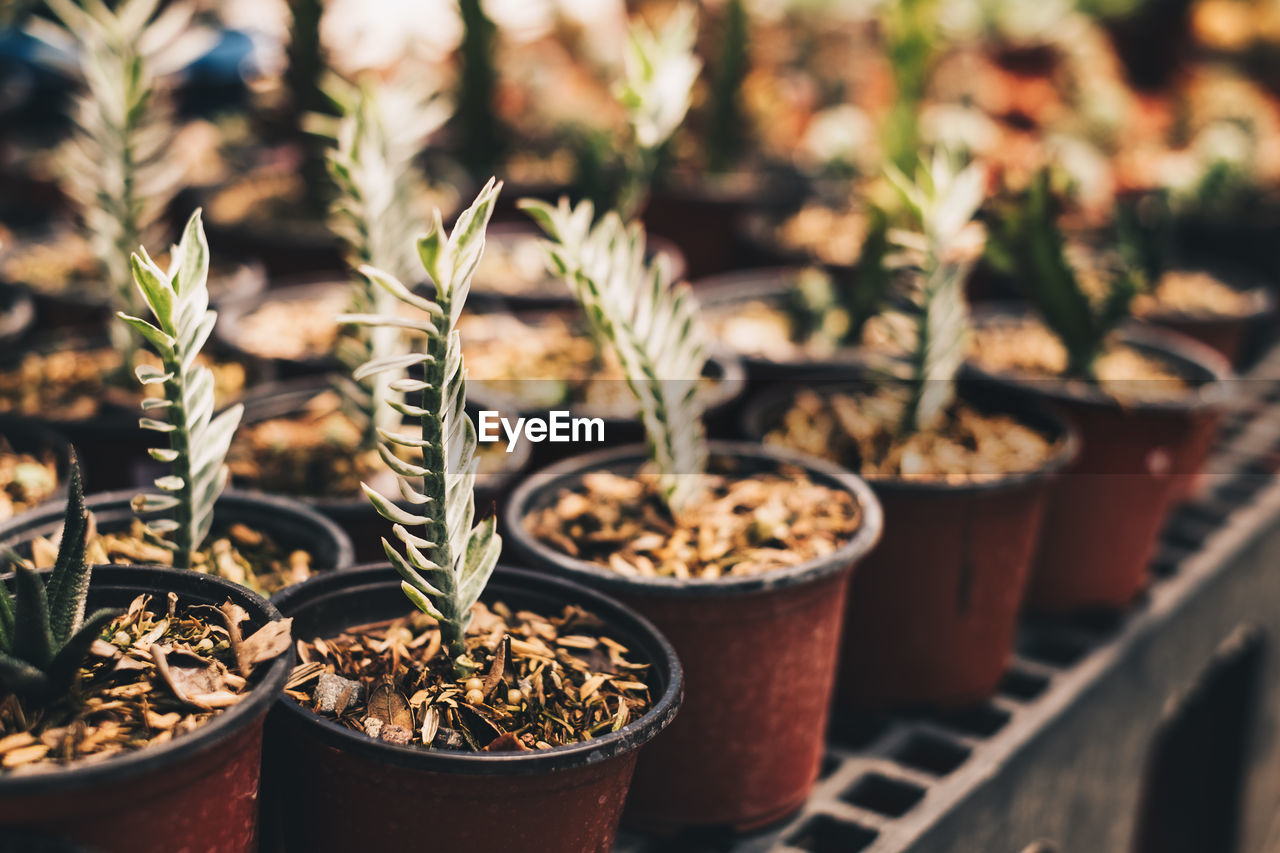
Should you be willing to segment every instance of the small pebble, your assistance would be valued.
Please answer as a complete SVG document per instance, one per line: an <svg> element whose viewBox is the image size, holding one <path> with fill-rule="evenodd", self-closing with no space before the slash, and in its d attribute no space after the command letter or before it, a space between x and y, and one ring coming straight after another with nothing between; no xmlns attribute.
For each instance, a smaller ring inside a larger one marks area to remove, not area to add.
<svg viewBox="0 0 1280 853"><path fill-rule="evenodd" d="M313 695L314 706L317 713L339 715L354 702L359 702L363 690L359 683L331 673L322 673L319 677Z"/></svg>

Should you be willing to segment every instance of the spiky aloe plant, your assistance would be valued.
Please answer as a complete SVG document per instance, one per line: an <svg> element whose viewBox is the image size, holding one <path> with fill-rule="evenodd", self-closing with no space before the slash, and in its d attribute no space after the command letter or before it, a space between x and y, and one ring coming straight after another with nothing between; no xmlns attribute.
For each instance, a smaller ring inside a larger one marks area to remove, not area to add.
<svg viewBox="0 0 1280 853"><path fill-rule="evenodd" d="M66 192L78 206L95 256L118 309L136 313L140 307L129 273L129 253L144 240L153 239L165 210L182 183L181 167L168 156L172 142L171 115L162 90L164 78L196 58L209 45L206 34L192 26L193 3L175 2L156 15L158 0L125 0L113 11L101 0L48 0L48 5L64 25L60 36L74 44L86 91L75 103L76 132L61 154ZM113 329L113 344L124 356L121 374L125 378L134 365L136 342L126 331Z"/></svg>
<svg viewBox="0 0 1280 853"><path fill-rule="evenodd" d="M19 561L15 562L14 591L0 582L0 685L10 692L37 702L59 698L72 686L94 640L117 613L110 610L99 610L85 618L86 602L92 571L85 558L90 521L84 502L79 464L73 452L69 464L68 500L57 558L46 584L39 572Z"/></svg>
<svg viewBox="0 0 1280 853"><path fill-rule="evenodd" d="M673 10L661 28L655 31L642 22L633 23L629 29L624 58L624 75L616 87L616 96L626 111L631 138L622 147L623 180L615 208L625 221L633 220L644 205L658 162L661 150L682 123L689 109L692 89L702 65L694 53L697 23L696 11L692 5L680 5Z"/></svg>
<svg viewBox="0 0 1280 853"><path fill-rule="evenodd" d="M710 353L698 319L697 303L687 285L675 285L665 255L646 263L645 230L637 223L626 225L618 214L610 212L593 226L594 208L587 200L571 208L565 198L555 207L540 201L525 199L519 203L550 236L546 246L551 271L565 280L583 309L596 340L613 351L622 365L629 387L638 402L651 458L658 473L661 492L674 515L699 491L698 475L706 469L707 453L703 422L704 407L698 385Z"/></svg>
<svg viewBox="0 0 1280 853"><path fill-rule="evenodd" d="M498 79L495 63L496 24L487 16L480 0L457 0L463 27L463 38L460 46L461 68L457 101L461 135L461 155L474 177L491 172L501 157L503 136L496 110L495 102Z"/></svg>
<svg viewBox="0 0 1280 853"><path fill-rule="evenodd" d="M897 186L915 223L912 231L896 232L892 235L908 260L917 266L907 277L913 283L906 296L908 315L913 318L913 336L905 374L907 394L899 431L905 433L924 431L936 426L955 397L956 378L964 360L971 327L964 286L974 263L981 255L986 233L974 219L985 195L985 170L976 163L959 170L947 154L936 151L930 163L922 163L912 179L890 167L889 176Z"/></svg>
<svg viewBox="0 0 1280 853"><path fill-rule="evenodd" d="M190 217L179 245L173 247L168 271L159 268L143 248L130 258L134 281L156 323L119 312L119 318L143 337L158 354L164 367L137 366L136 377L145 386L160 385L165 396L144 400L143 410L165 413L165 420L143 416L140 427L167 435L169 446L148 451L155 460L172 465L172 473L154 481L164 495L141 495L133 501L136 512L171 510L171 516L150 522L149 529L163 545L173 551L175 568L191 568L195 554L210 532L215 502L225 487L228 476L225 458L244 408L238 404L214 417L215 392L213 371L195 362L216 323L216 313L208 308L207 280L209 255L199 209Z"/></svg>
<svg viewBox="0 0 1280 853"><path fill-rule="evenodd" d="M336 129L336 146L329 152L327 165L339 193L331 208L331 228L345 240L353 272L367 264L401 280L412 280L418 264L413 249L414 235L420 228L413 204L421 188L421 179L413 162L425 141L446 120L448 112L432 88L404 77L378 84L366 83L353 87L336 81L329 89L331 97L343 113ZM391 428L398 422L398 414L387 404L393 394L387 374L379 373L361 383L345 378L337 384L351 414L363 426L365 448L376 447L378 427ZM403 331L390 326L351 326L345 326L338 344L338 356L353 369L366 362L393 355ZM396 298L364 276L354 275L349 313L393 316L397 303Z"/></svg>
<svg viewBox="0 0 1280 853"><path fill-rule="evenodd" d="M416 242L421 262L435 287L435 301L414 294L395 277L366 265L361 272L401 302L425 313L429 319L415 320L393 315L344 315L342 322L416 329L426 340L424 351L397 354L366 363L353 373L357 380L379 373L421 366L423 378L400 377L391 385L399 392L418 395L416 403L388 400L393 412L419 422L422 434L415 438L380 428L379 455L399 477L400 498L418 510L407 510L366 484L361 486L379 513L391 522L404 553L385 538L381 541L387 556L402 578L402 590L418 609L439 621L442 641L450 651L460 675L475 668L466 655L465 636L472 606L477 602L500 555L501 541L492 516L473 526L477 433L466 411L466 374L457 324L485 245L485 233L501 184L491 179L468 209L460 215L452 231L446 233L437 210L430 231ZM397 453L405 449L419 456L415 462L406 461ZM422 536L409 531L420 527Z"/></svg>
<svg viewBox="0 0 1280 853"><path fill-rule="evenodd" d="M1084 288L1066 254L1064 239L1055 219L1057 214L1049 170L1045 169L1036 176L1027 190L1003 211L993 224L990 256L997 265L1012 273L1045 322L1067 350L1067 376L1091 381L1095 380L1094 366L1112 333L1129 318L1133 299L1141 289L1140 279L1127 269L1116 270L1109 278L1109 290L1099 298L1093 298Z"/></svg>

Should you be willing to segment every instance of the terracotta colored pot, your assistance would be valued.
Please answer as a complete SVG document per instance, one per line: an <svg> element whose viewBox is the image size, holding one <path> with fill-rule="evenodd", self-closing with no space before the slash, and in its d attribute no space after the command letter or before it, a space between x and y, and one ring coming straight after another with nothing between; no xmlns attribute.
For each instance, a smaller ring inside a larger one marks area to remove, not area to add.
<svg viewBox="0 0 1280 853"><path fill-rule="evenodd" d="M649 662L654 708L622 729L585 743L523 753L466 753L382 743L315 714L289 698L281 699L272 715L270 766L279 820L266 825L281 830L286 851L353 850L527 851L531 852L610 851L639 749L670 723L680 705L682 669L668 643L648 622L614 601L575 584L525 571L498 567L484 597L544 612L556 612L573 603L599 616L637 658ZM352 625L404 615L413 609L400 590L400 577L387 565L316 577L280 595L279 604L294 620L295 637L328 636Z"/></svg>
<svg viewBox="0 0 1280 853"><path fill-rule="evenodd" d="M482 264L477 273L468 296L469 310L505 310L513 312L558 310L582 312L568 285L558 277L542 273L545 268L544 253L538 244L546 238L544 232L521 211L521 220L491 224L486 233L486 251L492 253L497 247L505 254L521 243L531 243L540 264L534 268L538 271L540 286L517 294L508 294L494 286ZM647 235L648 260L660 253L668 258L674 282L685 280L688 268L683 254L678 246L670 240L656 235Z"/></svg>
<svg viewBox="0 0 1280 853"><path fill-rule="evenodd" d="M87 845L96 853L169 853L176 850L198 850L213 853L246 853L257 848L258 796L263 720L282 689L291 667L291 649L265 667L247 698L204 725L165 744L114 756L104 761L28 776L0 776L0 829ZM234 584L201 573L149 567L100 566L93 570L89 607L124 607L139 594L147 593L162 600L169 591L177 594L181 605L219 605L229 599L246 610L255 626L279 618L279 612L265 600Z"/></svg>
<svg viewBox="0 0 1280 853"><path fill-rule="evenodd" d="M1124 608L1142 591L1147 579L1147 566L1170 506L1191 489L1219 423L1226 376L1220 372L1218 360L1204 361L1195 354L1200 350L1169 333L1135 329L1125 334L1126 343L1173 366L1195 387L1179 400L1122 404L1094 389L1053 380L985 375L1009 390L1053 403L1080 435L1081 453L1051 488L1027 597L1028 608L1044 612L1065 612L1087 607ZM995 316L981 322L999 322Z"/></svg>
<svg viewBox="0 0 1280 853"><path fill-rule="evenodd" d="M609 591L650 618L673 643L688 676L685 706L670 732L641 755L625 820L645 829L668 831L697 826L727 826L743 831L784 819L803 804L818 776L839 645L844 595L852 568L873 546L881 531L880 506L863 480L813 457L742 443L712 442L711 452L755 471L773 471L783 462L801 467L815 482L853 494L863 509L863 523L855 537L828 557L758 576L707 581L664 578L632 579L569 557L527 534L522 520L593 470L634 471L646 456L637 446L577 456L536 474L518 487L507 508L507 536L534 566Z"/></svg>
<svg viewBox="0 0 1280 853"><path fill-rule="evenodd" d="M1038 471L965 485L886 478L869 480L887 519L883 538L855 572L849 584L835 705L839 710L876 710L924 705L947 708L965 707L984 700L995 690L1008 665L1024 591L1041 526L1042 511L1054 477L1077 453L1076 437L1060 419L1018 401L980 401L971 394L964 395L982 411L1010 415L1058 443L1055 452ZM761 440L792 405L794 387L763 394L750 404L745 418L748 436ZM814 388L817 392L865 391L865 387L834 385Z"/></svg>
<svg viewBox="0 0 1280 853"><path fill-rule="evenodd" d="M337 525L352 544L357 562L368 562L386 558L380 538L393 539L392 524L378 514L367 497L362 493L344 497L327 497L307 495L282 495L284 499L303 504ZM265 384L247 395L242 423L248 425L301 412L312 398L329 389L329 379L321 376ZM478 473L475 482L475 504L478 517L499 513L510 492L515 477L528 465L531 444L521 441L512 453L504 456L504 466L501 470ZM246 488L257 490L256 484L244 484ZM386 492L390 497L396 493L393 488Z"/></svg>
<svg viewBox="0 0 1280 853"><path fill-rule="evenodd" d="M323 571L346 569L353 565L354 557L351 543L343 531L323 516L297 501L258 493L229 489L216 501L213 528L218 531L236 523L243 523L267 535L283 549L306 549L313 557L312 569ZM60 531L65 511L63 506L51 503L30 510L0 524L0 546L10 546L28 554L28 545L37 537L49 537ZM137 516L130 505L136 489L87 495L86 506L93 513L97 529L104 532L126 531Z"/></svg>

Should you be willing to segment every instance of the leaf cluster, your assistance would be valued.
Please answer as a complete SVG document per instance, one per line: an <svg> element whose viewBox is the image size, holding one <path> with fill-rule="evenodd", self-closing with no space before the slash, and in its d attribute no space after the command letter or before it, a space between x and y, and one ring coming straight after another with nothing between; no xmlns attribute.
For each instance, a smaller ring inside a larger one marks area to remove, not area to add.
<svg viewBox="0 0 1280 853"><path fill-rule="evenodd" d="M698 475L706 469L707 453L699 384L710 352L698 319L698 305L687 285L675 285L665 255L646 262L645 233L639 223L625 224L618 214L610 212L593 226L594 206L586 200L571 208L566 198L556 206L528 198L519 203L549 236L545 246L551 272L565 280L580 304L596 340L616 354L639 406L651 458L659 475L661 491L672 512L677 513L698 490Z"/></svg>
<svg viewBox="0 0 1280 853"><path fill-rule="evenodd" d="M68 500L57 558L46 584L38 571L16 560L12 592L0 582L0 683L7 691L40 703L60 697L71 687L92 644L117 611L99 610L86 617L86 602L92 573L85 557L91 522L85 506L79 466L73 452L69 467Z"/></svg>
<svg viewBox="0 0 1280 853"><path fill-rule="evenodd" d="M397 314L341 316L343 322L414 330L425 340L424 351L399 353L371 361L354 371L357 381L379 373L422 369L422 379L404 376L391 383L392 390L417 398L415 403L392 399L387 404L397 415L418 421L421 431L417 437L380 427L378 451L384 462L399 476L399 503L363 483L363 489L381 516L392 522L399 548L383 538L385 554L402 577L402 589L416 607L439 621L443 643L449 648L460 673L469 669L464 640L473 605L478 601L501 553L501 541L493 516L473 525L477 440L474 426L466 412L466 374L457 324L484 249L485 231L502 184L490 179L471 206L460 215L452 231L446 232L437 210L430 231L417 241L418 255L435 288L435 301L419 296L394 277L366 265L361 271L377 286L422 315L422 320ZM401 458L404 453L416 456L413 462Z"/></svg>

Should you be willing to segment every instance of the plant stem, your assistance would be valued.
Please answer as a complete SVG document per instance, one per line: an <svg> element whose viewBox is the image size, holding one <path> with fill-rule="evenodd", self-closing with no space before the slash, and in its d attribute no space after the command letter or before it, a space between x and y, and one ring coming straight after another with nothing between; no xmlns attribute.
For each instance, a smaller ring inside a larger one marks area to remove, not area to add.
<svg viewBox="0 0 1280 853"><path fill-rule="evenodd" d="M177 526L173 533L173 543L176 547L173 560L174 569L191 569L194 549L200 544L192 541L194 492L190 435L187 428L188 421L184 403L188 377L182 366L183 354L175 348L175 360L165 366L166 371L173 373L174 379L164 384L166 399L169 403L169 423L176 427L169 433L171 449L178 455L173 462L173 474L181 479L182 485L176 494L179 503L172 509Z"/></svg>

